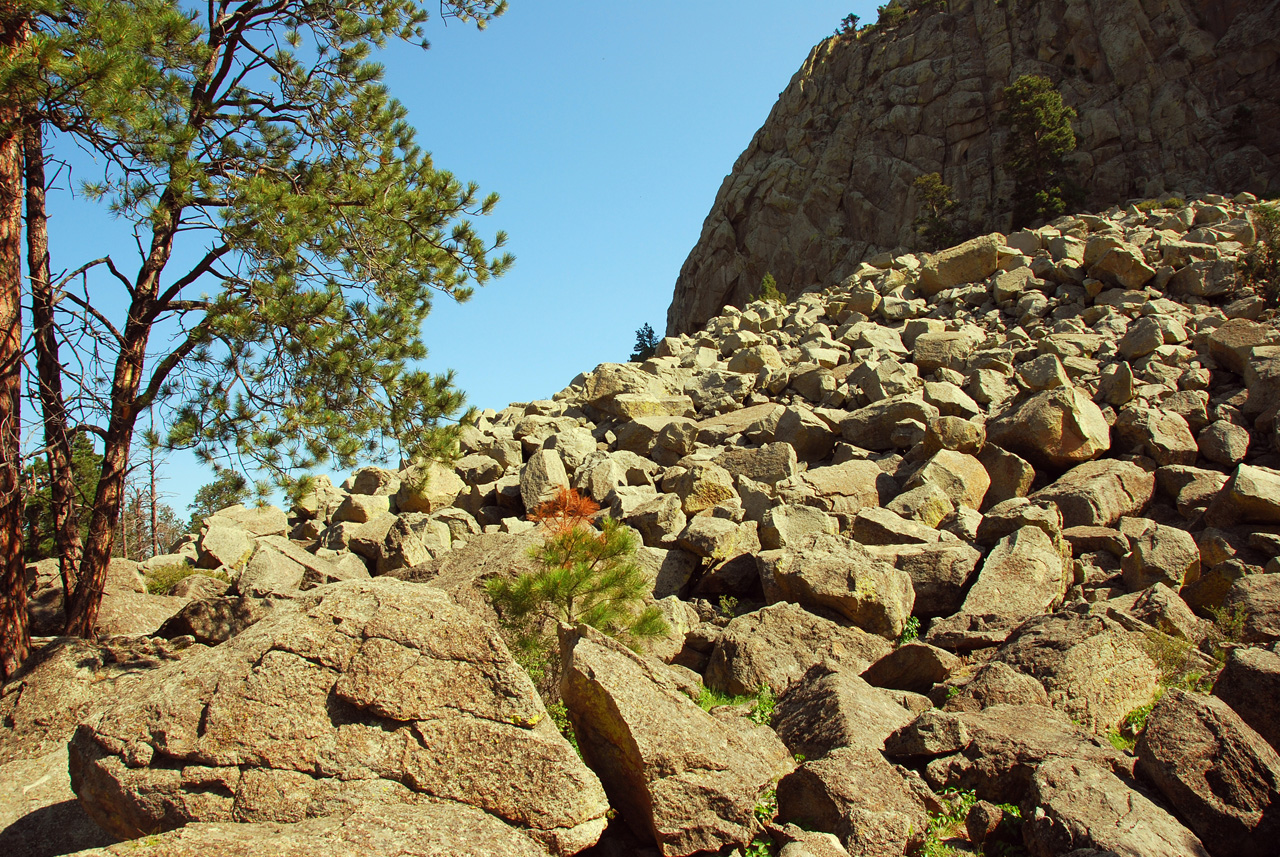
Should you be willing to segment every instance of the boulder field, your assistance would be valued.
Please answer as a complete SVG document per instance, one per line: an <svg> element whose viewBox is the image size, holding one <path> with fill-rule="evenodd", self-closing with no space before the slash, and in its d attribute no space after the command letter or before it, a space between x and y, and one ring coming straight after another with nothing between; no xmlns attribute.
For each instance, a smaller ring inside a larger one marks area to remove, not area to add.
<svg viewBox="0 0 1280 857"><path fill-rule="evenodd" d="M225 508L159 558L113 565L99 643L51 638L0 695L0 853L22 857L221 854L504 855L911 855L953 836L997 854L1237 857L1273 855L1280 830L1280 334L1262 297L1240 286L1237 266L1257 241L1249 195L1068 216L1040 229L984 236L935 254L886 257L790 302L727 307L698 333L667 337L644 363L600 365L549 399L486 412L461 431L457 461L357 470L340 487L321 477L291 510ZM520 668L483 583L535 568L528 551L544 537L526 513L570 486L631 528L668 635L633 650L591 628L561 626L552 680ZM31 566L32 619L44 634L57 629L57 568ZM144 582L178 566L190 573L165 594L147 594Z"/></svg>

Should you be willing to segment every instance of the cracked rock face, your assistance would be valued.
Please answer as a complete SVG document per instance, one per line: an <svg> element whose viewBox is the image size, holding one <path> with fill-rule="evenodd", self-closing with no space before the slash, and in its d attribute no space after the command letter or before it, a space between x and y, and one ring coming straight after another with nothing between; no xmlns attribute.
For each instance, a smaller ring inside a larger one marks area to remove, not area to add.
<svg viewBox="0 0 1280 857"><path fill-rule="evenodd" d="M1276 38L1280 20L1272 3L1124 0L1103 4L1082 0L1018 4L996 0L953 0L871 33L826 39L813 49L723 183L677 281L667 319L668 334L693 332L729 304L744 307L769 271L787 294L840 281L881 250L919 244L911 222L921 208L915 178L936 171L961 203L961 215L979 229L1006 229L1013 182L1001 152L1007 132L997 119L1004 108L1003 90L1022 74L1047 74L1079 115L1073 166L1094 207L1141 195L1223 188L1273 194L1280 190L1280 135L1275 135ZM1131 289L1151 278L1151 268L1123 242L1113 241L1095 253L1099 279ZM933 264L927 270L929 293L966 276L986 277L994 268L995 250L964 254L966 266ZM1176 287L1199 294L1215 291L1206 281L1216 262L1208 258L1181 278Z"/></svg>
<svg viewBox="0 0 1280 857"><path fill-rule="evenodd" d="M606 800L600 784L550 722L534 688L494 631L435 588L389 579L322 586L221 645L151 673L128 687L105 712L78 727L70 748L72 785L91 817L114 835L131 838L196 822L295 822L347 812L355 805L400 804L433 798L469 804L519 829L557 854L573 854L594 843L605 826Z"/></svg>

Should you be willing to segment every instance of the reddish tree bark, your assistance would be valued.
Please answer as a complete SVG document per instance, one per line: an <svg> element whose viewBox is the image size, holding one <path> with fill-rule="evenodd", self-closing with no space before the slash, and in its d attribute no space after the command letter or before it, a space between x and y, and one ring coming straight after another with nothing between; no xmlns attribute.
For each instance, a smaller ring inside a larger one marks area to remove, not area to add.
<svg viewBox="0 0 1280 857"><path fill-rule="evenodd" d="M59 560L64 593L70 593L74 587L81 554L81 540L76 505L70 434L62 387L62 376L57 338L54 323L47 222L43 135L39 125L32 123L24 131L23 150L25 166L26 196L27 254L31 294L33 338L36 354L37 382L43 418L44 439L49 472L54 529L54 541ZM64 611L69 605L69 599L64 599Z"/></svg>
<svg viewBox="0 0 1280 857"><path fill-rule="evenodd" d="M25 570L22 547L23 507L20 482L21 466L20 413L22 337L21 324L22 266L22 200L23 172L21 144L23 109L12 93L0 93L0 680L8 680L25 661L30 649ZM14 3L7 0L0 4L0 53L11 54L21 49L27 34L26 19Z"/></svg>

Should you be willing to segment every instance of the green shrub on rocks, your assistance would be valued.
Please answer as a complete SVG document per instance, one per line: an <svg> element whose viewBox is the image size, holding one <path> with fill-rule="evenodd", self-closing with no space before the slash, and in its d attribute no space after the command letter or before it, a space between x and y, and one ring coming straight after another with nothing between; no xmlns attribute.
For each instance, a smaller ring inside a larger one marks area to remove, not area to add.
<svg viewBox="0 0 1280 857"><path fill-rule="evenodd" d="M1252 213L1254 226L1257 234L1257 243L1253 251L1245 260L1242 267L1242 278L1245 284L1253 287L1270 308L1280 308L1280 206L1263 204L1254 206Z"/></svg>
<svg viewBox="0 0 1280 857"><path fill-rule="evenodd" d="M167 595L177 583L197 573L197 569L189 563L175 563L151 568L144 575L148 594ZM226 582L230 582L230 578L224 572L216 571L202 571L198 573Z"/></svg>
<svg viewBox="0 0 1280 857"><path fill-rule="evenodd" d="M760 300L770 301L778 303L787 303L787 296L782 291L778 289L776 281L771 273L766 273L762 279L761 285L759 293L751 297L751 301Z"/></svg>

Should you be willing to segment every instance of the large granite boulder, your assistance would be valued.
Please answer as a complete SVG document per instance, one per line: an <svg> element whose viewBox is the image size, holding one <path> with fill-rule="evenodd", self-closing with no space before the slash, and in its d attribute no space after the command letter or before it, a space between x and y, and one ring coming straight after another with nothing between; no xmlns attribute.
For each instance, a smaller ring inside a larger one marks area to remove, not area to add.
<svg viewBox="0 0 1280 857"><path fill-rule="evenodd" d="M595 843L604 827L607 804L598 782L551 723L527 675L516 664L495 631L436 589L389 578L324 586L276 611L229 641L144 676L78 729L71 744L72 784L90 816L115 835L131 838L196 822L294 822L335 813L353 803L400 802L422 794L472 805L521 829L558 854L573 854Z"/></svg>
<svg viewBox="0 0 1280 857"><path fill-rule="evenodd" d="M1150 502L1155 493L1156 477L1134 463L1114 460L1102 460L1082 464L1074 468L1050 485L1032 495L1033 501L1054 503L1062 513L1063 527L1068 528L1083 526L1110 526L1122 517L1137 514Z"/></svg>
<svg viewBox="0 0 1280 857"><path fill-rule="evenodd" d="M178 645L145 638L116 638L100 644L76 638L59 638L35 650L17 675L0 690L0 810L0 852L9 857L47 857L114 842L118 839L100 827L88 816L72 791L68 770L67 743L80 721L91 717L145 675L181 657L198 652L203 647Z"/></svg>
<svg viewBox="0 0 1280 857"><path fill-rule="evenodd" d="M662 663L638 655L617 642L585 626L561 629L562 692L584 759L603 781L611 803L636 834L657 844L664 857L676 857L750 843L760 828L754 810L764 792L796 765L783 745L771 731L742 718L718 719L703 711L683 692L674 674Z"/></svg>
<svg viewBox="0 0 1280 857"><path fill-rule="evenodd" d="M1069 568L1058 545L1039 526L1027 525L1000 540L985 559L958 615L995 616L1018 621L1045 613L1061 604L1070 580Z"/></svg>
<svg viewBox="0 0 1280 857"><path fill-rule="evenodd" d="M1214 685L1212 694L1225 702L1251 727L1275 749L1280 750L1280 654L1260 648L1242 647L1231 650L1226 663Z"/></svg>
<svg viewBox="0 0 1280 857"><path fill-rule="evenodd" d="M850 853L868 857L898 857L923 845L929 819L921 801L910 789L902 777L876 749L856 745L835 749L819 760L806 761L778 783L777 794L779 819L807 829L833 833L842 839Z"/></svg>
<svg viewBox="0 0 1280 857"><path fill-rule="evenodd" d="M1064 759L1079 763L1090 763L1125 775L1132 774L1133 760L1112 747L1106 739L1090 735L1082 731L1056 710L1038 705L997 704L976 712L967 711L954 714L959 742L945 742L924 769L925 777L933 789L963 788L976 790L978 797L995 803L1020 802L1027 794L1035 771L1048 760ZM895 734L886 743L887 748L897 743ZM936 717L937 712L928 712L919 718ZM957 743L961 745L958 750L951 749Z"/></svg>
<svg viewBox="0 0 1280 857"><path fill-rule="evenodd" d="M1081 614L1068 609L1052 615L1034 618L1021 625L998 651L994 659L1036 679L1046 688L1050 703L1082 728L1102 735L1116 728L1127 713L1150 703L1157 693L1162 676L1161 667L1150 655L1147 635L1130 630L1104 615Z"/></svg>
<svg viewBox="0 0 1280 857"><path fill-rule="evenodd" d="M421 799L402 803L376 802L360 805L350 812L289 823L267 822L245 823L194 823L175 830L112 846L78 851L74 857L255 857L268 853L274 857L308 857L349 854L364 857L456 857L548 857L548 851L521 832L493 816L462 803Z"/></svg>
<svg viewBox="0 0 1280 857"><path fill-rule="evenodd" d="M910 576L870 554L864 547L845 538L827 533L815 533L792 547L776 552L769 552L761 557L761 574L766 597L772 604L781 601L794 602L816 612L826 612L865 630L893 640L900 635L912 612L914 593Z"/></svg>
<svg viewBox="0 0 1280 857"><path fill-rule="evenodd" d="M1280 756L1221 699L1171 688L1153 708L1137 746L1138 773L1154 784L1197 834L1215 857L1268 857L1274 855L1280 834Z"/></svg>
<svg viewBox="0 0 1280 857"><path fill-rule="evenodd" d="M1034 773L1026 803L1035 807L1022 828L1024 841L1032 857L1056 857L1090 848L1095 855L1100 852L1139 855L1143 857L1209 857L1209 853L1197 837L1165 810L1110 770L1099 766L1068 759L1053 759L1040 766Z"/></svg>
<svg viewBox="0 0 1280 857"><path fill-rule="evenodd" d="M734 695L754 694L763 683L778 695L783 694L814 665L828 662L858 673L891 650L891 644L883 638L855 627L842 627L795 604L783 602L734 618L716 641L705 676L707 686Z"/></svg>
<svg viewBox="0 0 1280 857"><path fill-rule="evenodd" d="M911 714L887 695L854 673L824 663L813 666L776 704L772 725L789 750L810 759L820 758L833 749L858 744L880 751L887 736L911 721Z"/></svg>
<svg viewBox="0 0 1280 857"><path fill-rule="evenodd" d="M1075 387L1048 390L1034 395L1011 408L987 426L988 441L1024 458L1037 467L1064 469L1095 459L1110 448L1110 429L1101 411L1084 390Z"/></svg>

